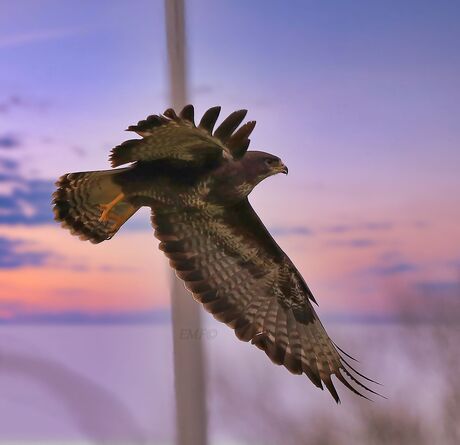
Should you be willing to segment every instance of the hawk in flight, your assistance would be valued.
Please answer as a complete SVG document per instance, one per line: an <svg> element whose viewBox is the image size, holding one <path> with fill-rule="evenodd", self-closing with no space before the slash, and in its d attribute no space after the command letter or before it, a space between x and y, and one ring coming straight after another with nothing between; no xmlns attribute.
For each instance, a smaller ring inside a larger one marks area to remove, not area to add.
<svg viewBox="0 0 460 445"><path fill-rule="evenodd" d="M249 137L255 126L254 120L241 125L247 110L234 111L213 131L220 112L220 107L213 107L206 111L197 126L194 121L194 107L188 104L178 115L172 108L159 115L152 115L127 129L138 134L141 138L126 141L112 150L110 158L112 167L130 166L109 170L65 174L58 180L53 202L55 217L63 226L82 239L97 243L110 239L142 205L152 209L152 222L159 245L172 267L196 300L218 320L230 326L240 340L249 341L265 352L274 363L283 365L293 374L306 374L314 385L322 389L324 384L338 403L339 397L331 379L332 374L350 390L364 397L356 386L377 394L362 383L361 379L368 379L354 369L343 357L351 358L329 338L314 309L315 298L297 269L271 236L248 201L248 196L256 185L266 178L279 173L288 174L288 169L278 157L261 151L248 151Z"/></svg>

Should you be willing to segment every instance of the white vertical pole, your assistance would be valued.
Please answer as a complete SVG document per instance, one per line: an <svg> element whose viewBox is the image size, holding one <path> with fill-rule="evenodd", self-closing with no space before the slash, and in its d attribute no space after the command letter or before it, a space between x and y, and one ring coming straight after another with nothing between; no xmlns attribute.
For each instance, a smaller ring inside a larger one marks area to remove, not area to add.
<svg viewBox="0 0 460 445"><path fill-rule="evenodd" d="M174 356L177 434L176 445L207 445L206 393L205 389L203 350L200 314L202 309L185 288L182 282L173 274L171 282L172 288L171 296L172 312ZM165 7L167 42L169 65L169 81L171 106L178 112L187 102L185 17L183 0L165 0Z"/></svg>

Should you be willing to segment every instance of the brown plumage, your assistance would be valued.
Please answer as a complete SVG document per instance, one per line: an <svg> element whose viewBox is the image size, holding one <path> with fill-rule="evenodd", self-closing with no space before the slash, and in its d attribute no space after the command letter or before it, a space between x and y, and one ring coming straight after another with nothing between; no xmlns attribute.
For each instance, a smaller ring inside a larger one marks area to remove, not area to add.
<svg viewBox="0 0 460 445"><path fill-rule="evenodd" d="M194 122L194 108L189 104L178 115L170 108L161 115L152 116L127 129L137 133L142 138L127 141L112 150L111 159L113 167L131 163L128 167L107 171L66 174L59 179L54 197L55 218L79 237L98 243L111 238L127 220L143 205L152 208L152 223L162 251L195 299L218 320L233 328L237 337L262 349L274 363L283 365L294 374L306 374L317 387L325 385L337 402L339 398L331 379L333 375L353 392L363 396L356 386L375 392L362 384L360 378L369 380L349 365L342 351L329 338L313 307L314 297L297 269L271 236L249 203L247 196L260 181L277 173L287 173L287 169L278 157L263 152L248 151L249 137L255 125L254 120L238 128L246 115L246 109L231 113L213 132L221 107L210 108L205 114L197 127Z"/></svg>

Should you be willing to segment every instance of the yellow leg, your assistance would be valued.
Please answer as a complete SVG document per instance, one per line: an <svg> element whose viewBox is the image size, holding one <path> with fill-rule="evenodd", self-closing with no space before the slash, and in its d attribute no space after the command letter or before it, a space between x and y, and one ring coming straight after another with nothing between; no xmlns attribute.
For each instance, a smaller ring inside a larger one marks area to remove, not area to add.
<svg viewBox="0 0 460 445"><path fill-rule="evenodd" d="M116 231L126 222L128 218L134 214L136 211L138 209L133 207L128 209L121 215L113 215L112 218L114 221L114 223L111 227L112 230Z"/></svg>
<svg viewBox="0 0 460 445"><path fill-rule="evenodd" d="M101 215L99 219L100 222L105 222L109 220L109 216L110 212L118 203L124 199L125 195L121 192L116 198L107 204L104 204L100 205L100 207L102 211Z"/></svg>

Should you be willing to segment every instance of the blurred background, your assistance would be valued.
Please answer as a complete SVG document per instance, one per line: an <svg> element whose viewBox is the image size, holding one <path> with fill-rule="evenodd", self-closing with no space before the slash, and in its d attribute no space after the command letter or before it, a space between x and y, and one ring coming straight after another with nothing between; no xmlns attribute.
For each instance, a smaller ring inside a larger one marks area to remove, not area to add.
<svg viewBox="0 0 460 445"><path fill-rule="evenodd" d="M205 347L209 434L211 445L282 444L460 444L460 396L458 344L460 340L460 27L459 1L296 1L188 0L186 8L190 100L199 116L210 106L222 105L224 115L242 107L249 110L248 118L258 120L251 147L278 154L289 167L289 177L273 177L255 189L250 202L306 279L320 304L319 313L334 341L360 361L359 370L384 384L382 391L389 399L369 403L338 387L343 403L337 406L329 395L313 387L306 377L295 376L272 364L261 351L236 339L232 331L204 312L201 332L183 335L186 342L202 340ZM174 440L174 386L168 268L149 226L149 211L142 211L111 240L96 246L82 242L54 223L50 203L54 182L63 172L108 169L108 151L130 136L123 131L127 126L169 107L163 0L97 1L17 0L0 2L0 315L0 444L171 444Z"/></svg>

